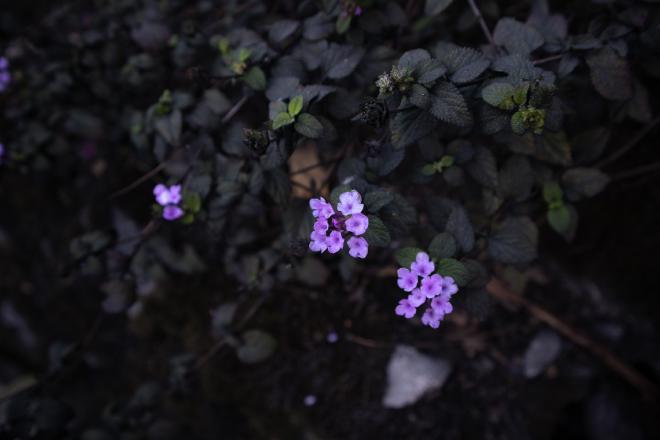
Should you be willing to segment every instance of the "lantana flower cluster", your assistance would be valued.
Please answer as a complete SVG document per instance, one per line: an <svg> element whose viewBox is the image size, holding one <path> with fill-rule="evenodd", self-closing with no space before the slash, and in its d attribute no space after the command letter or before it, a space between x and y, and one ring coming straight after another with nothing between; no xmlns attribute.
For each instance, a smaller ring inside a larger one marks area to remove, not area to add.
<svg viewBox="0 0 660 440"><path fill-rule="evenodd" d="M168 187L162 184L157 184L153 191L157 203L163 207L163 218L169 221L173 221L183 216L185 211L179 206L182 200L181 185L172 185Z"/></svg>
<svg viewBox="0 0 660 440"><path fill-rule="evenodd" d="M0 57L0 93L7 89L11 80L11 75L9 71L9 64L8 60L4 57Z"/></svg>
<svg viewBox="0 0 660 440"><path fill-rule="evenodd" d="M333 254L342 250L346 241L349 249L349 255L355 258L366 258L368 251L368 241L362 235L367 231L369 223L368 217L362 213L364 206L361 195L355 189L341 194L335 210L330 203L322 197L311 199L309 203L315 218L314 229L310 236L309 250L322 253L326 251Z"/></svg>
<svg viewBox="0 0 660 440"><path fill-rule="evenodd" d="M421 320L423 324L434 328L438 328L445 315L451 313L453 309L450 299L459 290L452 277L433 274L435 270L435 265L426 252L419 252L409 268L402 267L397 270L398 286L403 290L409 293L408 297L401 300L395 309L395 313L408 319L414 317L418 308L428 303L427 307L423 313Z"/></svg>

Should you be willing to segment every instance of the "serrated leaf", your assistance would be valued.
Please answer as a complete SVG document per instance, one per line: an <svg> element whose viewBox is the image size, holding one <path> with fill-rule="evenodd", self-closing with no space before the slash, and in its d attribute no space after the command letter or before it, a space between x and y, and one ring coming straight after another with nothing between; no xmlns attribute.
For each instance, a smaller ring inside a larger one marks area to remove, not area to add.
<svg viewBox="0 0 660 440"><path fill-rule="evenodd" d="M425 110L414 108L415 109L404 110L397 113L392 120L390 126L392 143L396 149L400 149L409 145L424 137L436 127L437 121L432 115Z"/></svg>
<svg viewBox="0 0 660 440"><path fill-rule="evenodd" d="M393 200L393 196L390 192L383 190L372 190L365 195L363 200L367 211L372 213L376 212L388 204Z"/></svg>
<svg viewBox="0 0 660 440"><path fill-rule="evenodd" d="M280 20L270 25L269 32L269 40L274 43L278 44L282 42L295 33L298 29L300 25L299 21L293 20Z"/></svg>
<svg viewBox="0 0 660 440"><path fill-rule="evenodd" d="M405 157L405 149L395 149L392 143L388 143L382 147L377 155L367 158L367 163L371 169L377 172L378 176L386 176L397 168Z"/></svg>
<svg viewBox="0 0 660 440"><path fill-rule="evenodd" d="M286 112L282 112L282 113L277 114L275 118L273 119L272 124L273 129L276 130L287 125L293 124L294 120L294 119L290 114Z"/></svg>
<svg viewBox="0 0 660 440"><path fill-rule="evenodd" d="M433 89L433 94L435 95L432 99L431 112L436 118L449 123L463 127L472 124L472 116L469 110L466 102L463 96L455 85L444 81L437 84Z"/></svg>
<svg viewBox="0 0 660 440"><path fill-rule="evenodd" d="M155 128L159 135L163 137L167 143L173 146L179 146L182 127L182 113L178 110L173 110L170 114L156 118L155 123Z"/></svg>
<svg viewBox="0 0 660 440"><path fill-rule="evenodd" d="M252 89L258 91L265 90L267 84L266 80L266 76L261 68L257 66L253 66L242 76L242 80Z"/></svg>
<svg viewBox="0 0 660 440"><path fill-rule="evenodd" d="M527 217L509 217L502 222L493 232L488 241L488 253L497 262L508 264L519 264L528 263L535 259L537 255L538 233L536 225Z"/></svg>
<svg viewBox="0 0 660 440"><path fill-rule="evenodd" d="M490 65L490 61L479 52L471 48L460 47L450 43L440 42L434 49L435 56L447 67L451 77L451 81L458 84L468 82L473 80L483 73Z"/></svg>
<svg viewBox="0 0 660 440"><path fill-rule="evenodd" d="M240 361L249 364L262 362L272 355L276 349L277 343L275 339L269 334L260 330L253 329L247 331L242 334L242 344L236 349L236 353Z"/></svg>
<svg viewBox="0 0 660 440"><path fill-rule="evenodd" d="M446 224L445 229L448 232L452 234L460 248L465 252L470 252L474 245L474 229L465 209L461 205L455 204L452 209Z"/></svg>
<svg viewBox="0 0 660 440"><path fill-rule="evenodd" d="M418 83L423 84L429 84L441 77L446 73L447 69L439 60L431 58L421 61L416 67L414 73Z"/></svg>
<svg viewBox="0 0 660 440"><path fill-rule="evenodd" d="M565 172L562 176L562 183L566 191L566 195L569 200L577 200L594 196L603 190L610 180L609 176L597 169L593 168L584 168L580 167L571 169Z"/></svg>
<svg viewBox="0 0 660 440"><path fill-rule="evenodd" d="M419 63L423 61L431 58L429 53L423 49L415 49L406 52L401 56L398 63L398 67L401 69L409 69L412 71Z"/></svg>
<svg viewBox="0 0 660 440"><path fill-rule="evenodd" d="M495 190L498 184L498 176L497 165L495 157L491 151L484 147L479 147L476 152L473 161L468 164L467 169L468 173L480 184Z"/></svg>
<svg viewBox="0 0 660 440"><path fill-rule="evenodd" d="M378 246L383 247L388 246L391 240L389 231L383 222L378 216L372 215L368 215L369 221L369 225L367 230L363 236L366 239L370 246Z"/></svg>
<svg viewBox="0 0 660 440"><path fill-rule="evenodd" d="M507 159L499 174L499 187L503 197L510 197L517 201L522 201L528 198L531 192L534 181L534 174L528 159L522 156L515 155Z"/></svg>
<svg viewBox="0 0 660 440"><path fill-rule="evenodd" d="M589 54L586 59L590 72L592 82L596 90L605 98L611 100L626 100L631 98L633 90L630 69L627 60L619 55L611 48L606 46Z"/></svg>
<svg viewBox="0 0 660 440"><path fill-rule="evenodd" d="M443 232L435 236L431 242L429 246L429 253L432 258L437 259L449 258L454 256L457 251L457 246L456 242L454 238L451 234L447 232Z"/></svg>
<svg viewBox="0 0 660 440"><path fill-rule="evenodd" d="M297 116L302 110L303 106L303 97L302 95L298 95L290 99L288 106L288 113L293 117Z"/></svg>
<svg viewBox="0 0 660 440"><path fill-rule="evenodd" d="M425 4L424 13L425 15L430 16L439 14L452 4L453 0L426 0Z"/></svg>
<svg viewBox="0 0 660 440"><path fill-rule="evenodd" d="M323 126L319 120L311 114L307 113L301 113L296 119L294 127L297 132L304 136L309 138L314 139L321 137L323 133Z"/></svg>
<svg viewBox="0 0 660 440"><path fill-rule="evenodd" d="M417 253L424 252L422 249L415 247L406 247L400 249L396 251L394 255L397 262L400 266L405 267L409 267L416 259Z"/></svg>
<svg viewBox="0 0 660 440"><path fill-rule="evenodd" d="M328 78L333 79L340 79L350 75L362 59L365 53L364 49L348 45L339 45L335 43L331 43L324 54L323 61L324 70Z"/></svg>
<svg viewBox="0 0 660 440"><path fill-rule="evenodd" d="M468 270L465 265L461 262L455 259L451 258L445 258L440 260L436 266L436 272L443 276L448 276L453 278L457 285L461 286L465 286L469 281L469 274Z"/></svg>
<svg viewBox="0 0 660 440"><path fill-rule="evenodd" d="M509 53L517 53L525 55L542 46L544 42L542 35L535 29L531 26L527 25L509 17L504 17L499 20L493 32L493 40L498 45L504 46Z"/></svg>
<svg viewBox="0 0 660 440"><path fill-rule="evenodd" d="M511 84L504 82L496 82L488 85L483 88L481 94L484 101L493 106L505 110L512 110L514 107L513 96L515 89Z"/></svg>
<svg viewBox="0 0 660 440"><path fill-rule="evenodd" d="M527 127L524 120L523 111L516 111L511 117L511 130L517 135L521 135L525 134Z"/></svg>
<svg viewBox="0 0 660 440"><path fill-rule="evenodd" d="M412 104L422 109L428 109L431 105L432 97L428 90L423 86L419 84L413 84L410 92L409 99Z"/></svg>
<svg viewBox="0 0 660 440"><path fill-rule="evenodd" d="M565 234L568 230L570 226L570 214L568 209L563 205L547 210L547 218L548 222L553 229L560 234Z"/></svg>

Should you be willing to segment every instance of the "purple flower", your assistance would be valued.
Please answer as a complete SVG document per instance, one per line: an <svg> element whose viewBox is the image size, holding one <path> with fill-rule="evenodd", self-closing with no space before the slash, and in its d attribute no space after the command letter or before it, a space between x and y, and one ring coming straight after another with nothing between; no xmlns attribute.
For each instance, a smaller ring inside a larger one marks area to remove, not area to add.
<svg viewBox="0 0 660 440"><path fill-rule="evenodd" d="M343 248L344 244L344 239L342 236L341 232L337 231L332 231L326 239L327 248L328 252L333 254L339 252Z"/></svg>
<svg viewBox="0 0 660 440"><path fill-rule="evenodd" d="M354 11L354 15L356 16L360 16L361 15L363 11L361 7L359 6L357 6Z"/></svg>
<svg viewBox="0 0 660 440"><path fill-rule="evenodd" d="M310 208L311 206L313 216L316 217L323 216L321 217L329 218L335 213L330 203L326 201L323 197L319 197L318 199L314 198L309 200Z"/></svg>
<svg viewBox="0 0 660 440"><path fill-rule="evenodd" d="M175 205L169 205L164 207L163 212L163 217L165 220L172 221L177 219L183 216L184 212L181 208Z"/></svg>
<svg viewBox="0 0 660 440"><path fill-rule="evenodd" d="M410 292L416 287L418 282L418 278L416 274L405 268L399 268L397 272L398 278L398 286L406 292Z"/></svg>
<svg viewBox="0 0 660 440"><path fill-rule="evenodd" d="M4 144L0 143L0 164L1 164L4 158L5 150Z"/></svg>
<svg viewBox="0 0 660 440"><path fill-rule="evenodd" d="M9 64L8 60L4 57L0 57L0 92L4 91L8 86L11 80L11 75L8 70Z"/></svg>
<svg viewBox="0 0 660 440"><path fill-rule="evenodd" d="M423 324L435 329L439 327L441 319L443 318L443 315L438 314L433 308L427 308L422 316L421 320Z"/></svg>
<svg viewBox="0 0 660 440"><path fill-rule="evenodd" d="M458 291L458 287L452 277L446 276L448 277L442 277L440 295L443 297L448 299Z"/></svg>
<svg viewBox="0 0 660 440"><path fill-rule="evenodd" d="M441 292L442 286L441 287L442 278L439 274L434 274L433 276L425 277L422 281L421 286L421 290L424 295L428 298L432 298L436 296Z"/></svg>
<svg viewBox="0 0 660 440"><path fill-rule="evenodd" d="M1 56L0 57L0 71L4 71L8 69L9 65L8 61L5 57Z"/></svg>
<svg viewBox="0 0 660 440"><path fill-rule="evenodd" d="M401 299L399 303L395 309L395 313L400 316L404 316L407 320L411 318L416 314L416 309L411 303L408 299Z"/></svg>
<svg viewBox="0 0 660 440"><path fill-rule="evenodd" d="M356 214L361 213L364 207L361 196L356 190L351 190L351 191L342 193L339 198L339 202L337 208L342 214L347 215Z"/></svg>
<svg viewBox="0 0 660 440"><path fill-rule="evenodd" d="M153 191L157 202L162 206L166 206L172 204L177 205L181 200L181 185L173 185L168 188L162 184L157 184Z"/></svg>
<svg viewBox="0 0 660 440"><path fill-rule="evenodd" d="M424 252L419 252L416 257L416 261L411 264L411 270L416 274L422 277L426 277L430 275L435 269L435 265L430 259L428 254Z"/></svg>
<svg viewBox="0 0 660 440"><path fill-rule="evenodd" d="M407 298L414 307L418 307L422 305L426 300L426 299L425 295L421 292L421 290L417 288L416 290L415 288Z"/></svg>
<svg viewBox="0 0 660 440"><path fill-rule="evenodd" d="M441 295L434 298L431 302L431 306L434 311L439 314L443 316L452 312L453 311L453 307L450 302L449 299L444 297Z"/></svg>
<svg viewBox="0 0 660 440"><path fill-rule="evenodd" d="M365 233L368 227L369 221L367 216L358 212L357 214L354 214L345 221L346 230L356 235L361 235Z"/></svg>
<svg viewBox="0 0 660 440"><path fill-rule="evenodd" d="M314 231L325 234L329 228L329 226L328 222L326 218L322 216L319 216L314 224Z"/></svg>
<svg viewBox="0 0 660 440"><path fill-rule="evenodd" d="M355 258L362 258L360 259L366 258L368 251L368 242L364 238L360 237L351 237L348 241L349 255Z"/></svg>
<svg viewBox="0 0 660 440"><path fill-rule="evenodd" d="M309 248L314 252L319 252L323 253L328 247L325 234L315 231L313 231L310 236L311 242L310 240Z"/></svg>

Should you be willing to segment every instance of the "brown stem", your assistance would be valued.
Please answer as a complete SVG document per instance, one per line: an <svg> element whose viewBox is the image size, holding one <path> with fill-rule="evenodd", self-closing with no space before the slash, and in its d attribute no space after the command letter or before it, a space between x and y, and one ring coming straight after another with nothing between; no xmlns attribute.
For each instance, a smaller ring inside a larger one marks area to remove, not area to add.
<svg viewBox="0 0 660 440"><path fill-rule="evenodd" d="M525 307L532 316L553 328L579 346L589 351L598 358L608 367L640 391L645 398L655 400L660 396L660 392L657 385L649 380L638 371L632 367L601 344L594 341L557 317L553 314L510 290L503 282L497 279L493 279L487 284L487 289L490 295L502 302L516 304Z"/></svg>
<svg viewBox="0 0 660 440"><path fill-rule="evenodd" d="M488 40L491 45L495 45L493 37L482 15L480 10L476 4L474 0L467 0L474 14L477 18L484 34Z"/></svg>

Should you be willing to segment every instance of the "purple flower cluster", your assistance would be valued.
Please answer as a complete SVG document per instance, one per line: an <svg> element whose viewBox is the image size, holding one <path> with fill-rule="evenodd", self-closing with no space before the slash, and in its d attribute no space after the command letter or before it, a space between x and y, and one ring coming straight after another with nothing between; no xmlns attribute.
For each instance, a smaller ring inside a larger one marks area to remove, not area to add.
<svg viewBox="0 0 660 440"><path fill-rule="evenodd" d="M155 186L153 191L156 201L159 205L163 206L163 217L165 220L172 221L184 216L184 212L182 208L178 206L182 199L181 190L181 185L171 185L169 188L161 183Z"/></svg>
<svg viewBox="0 0 660 440"><path fill-rule="evenodd" d="M364 207L361 196L355 189L341 194L336 208L338 212L322 197L311 199L309 203L313 214L316 219L313 231L310 236L309 249L315 252L322 252L336 253L343 249L346 240L350 255L355 258L366 258L368 251L368 242L361 235L365 233L369 224L368 217L362 213ZM351 234L350 238L346 239Z"/></svg>
<svg viewBox="0 0 660 440"><path fill-rule="evenodd" d="M395 309L395 313L408 319L412 318L416 313L418 307L430 300L430 305L424 312L421 319L423 324L437 329L445 315L451 313L453 308L450 302L451 297L459 290L452 277L443 277L438 274L433 274L435 267L434 263L430 260L429 255L424 252L420 252L416 255L416 259L411 265L409 269L404 267L397 269L398 285L402 290L409 292L409 296L401 300ZM421 283L418 281L421 276Z"/></svg>
<svg viewBox="0 0 660 440"><path fill-rule="evenodd" d="M4 57L0 57L0 92L3 92L8 86L11 80L11 76L9 70L9 64L8 60Z"/></svg>

